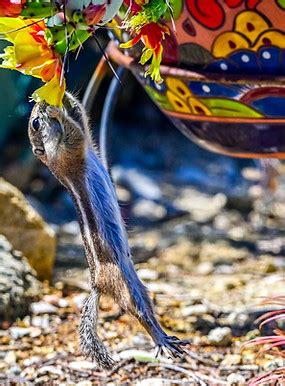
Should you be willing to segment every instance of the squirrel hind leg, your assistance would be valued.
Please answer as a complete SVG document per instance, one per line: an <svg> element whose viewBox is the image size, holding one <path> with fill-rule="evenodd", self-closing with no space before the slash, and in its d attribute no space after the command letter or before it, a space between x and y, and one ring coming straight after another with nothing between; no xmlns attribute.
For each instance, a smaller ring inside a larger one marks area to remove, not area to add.
<svg viewBox="0 0 285 386"><path fill-rule="evenodd" d="M86 300L82 310L79 328L80 348L83 355L90 358L97 363L100 368L107 370L111 370L114 366L114 362L107 348L106 348L96 332L98 307L99 296L95 289L94 289Z"/></svg>

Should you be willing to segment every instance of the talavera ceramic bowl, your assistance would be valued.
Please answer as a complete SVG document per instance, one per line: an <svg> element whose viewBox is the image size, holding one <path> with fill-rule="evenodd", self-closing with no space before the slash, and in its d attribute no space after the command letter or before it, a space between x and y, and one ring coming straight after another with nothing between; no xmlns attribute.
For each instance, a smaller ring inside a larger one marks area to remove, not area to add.
<svg viewBox="0 0 285 386"><path fill-rule="evenodd" d="M266 157L285 158L285 0L226 0L222 2L217 0L176 0L174 11L176 30L164 41L164 56L162 70L164 83L159 85L144 77L144 69L137 64L136 58L122 57L118 54L113 55L117 60L130 68L153 100L178 128L188 137L208 149L225 154L242 157Z"/></svg>

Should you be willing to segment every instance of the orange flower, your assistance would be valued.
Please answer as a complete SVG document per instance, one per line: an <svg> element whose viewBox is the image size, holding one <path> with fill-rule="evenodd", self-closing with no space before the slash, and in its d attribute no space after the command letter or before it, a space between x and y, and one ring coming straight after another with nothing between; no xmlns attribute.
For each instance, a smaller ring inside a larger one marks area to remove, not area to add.
<svg viewBox="0 0 285 386"><path fill-rule="evenodd" d="M123 48L129 48L142 41L145 47L144 47L140 61L140 64L145 65L151 58L151 63L148 69L145 74L145 76L150 75L155 82L160 83L163 81L160 74L160 64L162 59L162 55L163 49L162 42L165 37L165 34L170 34L168 27L163 25L159 23L151 22L151 23L143 25L139 30L134 38L127 42L120 45Z"/></svg>
<svg viewBox="0 0 285 386"><path fill-rule="evenodd" d="M5 16L14 17L18 16L21 12L25 3L26 3L26 0L0 0L0 16Z"/></svg>
<svg viewBox="0 0 285 386"><path fill-rule="evenodd" d="M4 35L5 39L14 44L5 48L3 53L0 57L2 61L1 67L17 70L25 74L39 78L47 84L34 92L33 97L36 101L43 100L52 105L61 106L65 88L65 83L61 81L62 63L60 55L46 42L45 35L46 26L43 21L29 20L25 20L13 18L0 18L0 34Z"/></svg>

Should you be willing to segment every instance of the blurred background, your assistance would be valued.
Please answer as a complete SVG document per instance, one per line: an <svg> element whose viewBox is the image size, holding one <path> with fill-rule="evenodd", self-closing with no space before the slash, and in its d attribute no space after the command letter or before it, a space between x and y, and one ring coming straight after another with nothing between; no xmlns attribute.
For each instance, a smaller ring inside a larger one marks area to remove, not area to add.
<svg viewBox="0 0 285 386"><path fill-rule="evenodd" d="M112 127L108 134L108 160L129 234L132 251L139 275L147 284L153 296L161 323L173 334L193 339L193 349L201 359L187 359L183 366L194 367L201 377L211 375L230 382L244 382L254 375L273 366L275 359L257 360L252 352L240 355L240 345L242 341L260 334L253 321L267 309L257 306L260 296L269 296L283 289L280 277L284 269L285 211L283 164L275 161L270 188L266 182L267 175L259 161L230 158L205 151L188 140L171 124L151 101L130 73L123 80L115 110ZM36 160L31 151L27 134L27 123L33 104L28 98L37 86L37 80L1 68L0 75L0 162L1 168L0 193L0 273L0 319L2 326L0 337L0 369L2 379L44 382L80 382L87 377L91 384L102 384L103 380L123 384L125 377L131 383L149 377L165 377L182 380L184 375L173 370L156 371L149 364L152 360L148 350L150 342L139 326L118 311L107 299L102 302L100 333L121 361L125 360L129 367L106 378L93 364L80 357L77 347L76 327L82 303L88 292L88 272L75 211L69 195L44 166ZM95 41L88 41L76 61L70 56L67 75L68 89L81 98L101 56ZM112 75L111 71L102 84L93 105L90 120L94 137L98 142L101 111ZM145 374L130 370L140 365ZM100 38L103 45L106 38L103 33ZM135 346L138 352L130 351Z"/></svg>

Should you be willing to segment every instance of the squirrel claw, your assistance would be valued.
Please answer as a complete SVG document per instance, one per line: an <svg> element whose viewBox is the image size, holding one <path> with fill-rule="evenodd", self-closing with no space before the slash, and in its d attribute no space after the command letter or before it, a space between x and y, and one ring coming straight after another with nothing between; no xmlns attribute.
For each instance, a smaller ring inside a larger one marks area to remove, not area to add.
<svg viewBox="0 0 285 386"><path fill-rule="evenodd" d="M46 112L50 118L59 118L61 116L62 112L60 109L54 106L49 105L48 107L47 105Z"/></svg>
<svg viewBox="0 0 285 386"><path fill-rule="evenodd" d="M156 357L161 356L165 356L171 359L178 358L176 357L180 358L187 354L187 351L182 348L181 347L181 346L185 346L191 343L189 340L181 340L174 336L166 336L161 344L160 343L157 347Z"/></svg>

